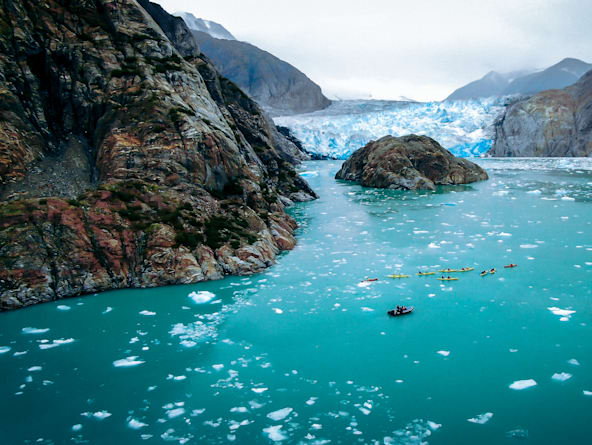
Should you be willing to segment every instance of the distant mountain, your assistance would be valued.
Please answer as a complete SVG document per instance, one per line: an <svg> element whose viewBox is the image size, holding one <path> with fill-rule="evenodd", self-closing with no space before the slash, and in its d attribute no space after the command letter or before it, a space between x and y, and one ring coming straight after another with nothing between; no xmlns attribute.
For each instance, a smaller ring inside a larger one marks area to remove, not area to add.
<svg viewBox="0 0 592 445"><path fill-rule="evenodd" d="M210 32L215 27L210 25L210 31L195 28L203 22L214 23L195 18L192 14L182 13L182 16L192 31L202 51L222 74L236 84L267 111L274 116L306 113L324 109L332 103L323 95L321 88L295 67L267 52L251 44L227 38L217 38Z"/></svg>
<svg viewBox="0 0 592 445"><path fill-rule="evenodd" d="M502 93L503 95L518 94L535 94L544 90L557 89L561 89L571 85L578 81L586 72L592 69L592 65L577 59L567 58L543 71L534 73L515 79Z"/></svg>
<svg viewBox="0 0 592 445"><path fill-rule="evenodd" d="M549 89L560 89L573 84L579 80L588 70L592 69L592 65L577 59L568 58L542 71L533 72L527 70L504 73L492 71L480 79L472 82L454 91L446 100L465 100L496 96L501 96L517 94L530 95Z"/></svg>
<svg viewBox="0 0 592 445"><path fill-rule="evenodd" d="M500 73L495 71L491 71L482 78L472 82L454 91L446 100L450 101L457 100L466 100L498 96L502 95L503 91L507 88L514 79L530 72L524 71L505 73Z"/></svg>
<svg viewBox="0 0 592 445"><path fill-rule="evenodd" d="M531 97L520 100L509 106L501 119L496 124L495 141L488 154L500 157L581 157L592 156L592 69L576 83L563 89L546 90Z"/></svg>
<svg viewBox="0 0 592 445"><path fill-rule="evenodd" d="M190 29L193 30L204 32L215 38L230 40L236 40L236 38L223 26L215 22L195 17L192 13L183 12L179 12L174 14L174 15L182 18Z"/></svg>

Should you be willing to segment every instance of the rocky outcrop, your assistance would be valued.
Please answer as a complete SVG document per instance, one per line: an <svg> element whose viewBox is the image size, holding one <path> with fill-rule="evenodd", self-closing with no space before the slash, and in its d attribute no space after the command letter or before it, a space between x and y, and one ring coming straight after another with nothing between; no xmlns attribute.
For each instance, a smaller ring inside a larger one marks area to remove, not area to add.
<svg viewBox="0 0 592 445"><path fill-rule="evenodd" d="M230 40L238 40L223 26L216 22L195 17L192 13L183 12L180 12L173 14L182 18L190 29L192 30L204 32L215 38Z"/></svg>
<svg viewBox="0 0 592 445"><path fill-rule="evenodd" d="M204 32L194 31L195 36L202 50L212 61L221 74L234 82L271 114L276 116L281 115L307 113L327 108L332 102L323 95L321 88L295 67L283 61L271 54L245 42L215 38Z"/></svg>
<svg viewBox="0 0 592 445"><path fill-rule="evenodd" d="M527 99L521 100L508 107L502 118L496 124L495 141L488 154L492 156L505 157L582 157L592 156L592 71L588 71L576 84L562 90L553 90L545 91Z"/></svg>
<svg viewBox="0 0 592 445"><path fill-rule="evenodd" d="M434 190L436 185L449 185L464 184L488 179L488 175L482 168L466 159L455 157L436 141L426 136L409 135L401 137L386 136L379 140L371 142L364 147L356 151L343 165L337 174L335 178L356 182L366 187L384 188L402 190Z"/></svg>
<svg viewBox="0 0 592 445"><path fill-rule="evenodd" d="M161 8L144 0L43 0L0 0L0 247L0 311L77 295L125 287L149 287L216 279L228 274L250 274L271 265L280 251L293 248L295 223L284 211L284 203L317 197L293 167L298 149L279 134L255 102L217 71L202 53L181 19L170 16Z"/></svg>

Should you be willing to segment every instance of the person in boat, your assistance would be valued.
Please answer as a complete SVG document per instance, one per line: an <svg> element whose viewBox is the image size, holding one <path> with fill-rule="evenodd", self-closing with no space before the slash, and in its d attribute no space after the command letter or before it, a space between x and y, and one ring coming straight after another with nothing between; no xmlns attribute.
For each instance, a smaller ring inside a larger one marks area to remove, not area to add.
<svg viewBox="0 0 592 445"><path fill-rule="evenodd" d="M480 273L482 274L486 274L487 272L488 271L484 270Z"/></svg>
<svg viewBox="0 0 592 445"><path fill-rule="evenodd" d="M400 310L400 308L397 304L395 313L398 314L399 314Z"/></svg>
<svg viewBox="0 0 592 445"><path fill-rule="evenodd" d="M497 271L495 270L497 269L493 268L491 270L490 268L490 273L493 273Z"/></svg>

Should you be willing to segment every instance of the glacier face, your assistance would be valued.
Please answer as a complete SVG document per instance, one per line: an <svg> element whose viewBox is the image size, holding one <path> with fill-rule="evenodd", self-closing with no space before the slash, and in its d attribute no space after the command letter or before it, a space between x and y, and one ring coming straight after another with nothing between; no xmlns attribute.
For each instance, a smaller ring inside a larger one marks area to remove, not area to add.
<svg viewBox="0 0 592 445"><path fill-rule="evenodd" d="M274 118L276 124L290 129L293 135L299 139L307 151L332 158L346 159L356 150L371 141L387 135L400 136L412 133L432 137L456 156L469 157L480 156L489 150L493 141L493 125L497 117L503 112L507 98L487 98L474 100L450 102L430 102L426 103L365 100L335 102L327 109L307 114Z"/></svg>

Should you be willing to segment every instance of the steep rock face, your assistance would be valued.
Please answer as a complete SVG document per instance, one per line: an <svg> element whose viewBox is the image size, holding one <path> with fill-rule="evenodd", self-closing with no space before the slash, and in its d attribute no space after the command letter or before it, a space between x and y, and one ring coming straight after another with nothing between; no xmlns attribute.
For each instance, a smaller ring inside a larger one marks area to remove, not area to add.
<svg viewBox="0 0 592 445"><path fill-rule="evenodd" d="M441 146L438 142L426 136L409 135L401 137L386 136L379 140L371 142L364 147L356 151L343 165L337 174L335 178L357 182L366 187L386 188L404 190L418 190L423 189L434 190L436 185L447 185L464 184L488 179L487 173L479 166L465 159L455 157Z"/></svg>
<svg viewBox="0 0 592 445"><path fill-rule="evenodd" d="M544 91L530 98L519 101L510 106L497 124L494 144L488 154L500 157L583 157L592 155L592 71L588 71L575 85L564 89Z"/></svg>
<svg viewBox="0 0 592 445"><path fill-rule="evenodd" d="M313 199L316 195L294 169L296 147L280 135L259 108L237 86L221 76L206 59L181 19L171 17L161 8L144 0L43 0L0 0L0 135L0 272L0 310L115 288L144 287L217 279L229 274L248 274L271 265L279 251L293 248L295 223L284 211L283 202Z"/></svg>
<svg viewBox="0 0 592 445"><path fill-rule="evenodd" d="M200 18L195 17L192 13L183 12L175 13L175 15L182 18L190 29L192 30L204 32L215 38L230 40L237 40L225 27L218 23Z"/></svg>
<svg viewBox="0 0 592 445"><path fill-rule="evenodd" d="M248 43L233 40L217 39L204 32L194 31L195 36L202 50L212 61L221 74L235 83L273 115L297 114L315 111L328 107L332 102L323 95L320 87L313 82L304 74L293 66L262 50Z"/></svg>

